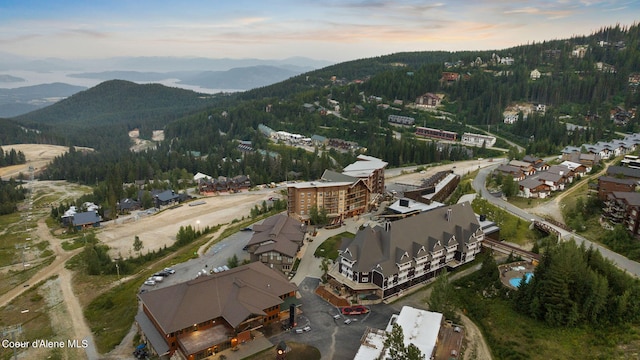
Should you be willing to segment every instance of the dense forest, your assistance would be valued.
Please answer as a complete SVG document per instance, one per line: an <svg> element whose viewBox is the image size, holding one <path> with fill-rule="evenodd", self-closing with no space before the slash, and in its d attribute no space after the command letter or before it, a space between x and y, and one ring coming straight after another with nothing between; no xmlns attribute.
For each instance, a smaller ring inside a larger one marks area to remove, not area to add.
<svg viewBox="0 0 640 360"><path fill-rule="evenodd" d="M13 147L10 151L5 151L0 147L0 167L13 165L22 164L26 163L26 159L25 154L21 151L16 151Z"/></svg>
<svg viewBox="0 0 640 360"><path fill-rule="evenodd" d="M216 97L197 93L187 90L166 87L158 84L139 85L131 82L119 80L110 80L74 95L46 108L37 110L14 118L15 121L30 129L53 134L58 138L63 137L67 142L58 145L68 145L92 147L98 150L127 149L129 145L128 131L139 128L141 137L150 139L153 130L161 129L168 123L212 104L216 101Z"/></svg>
<svg viewBox="0 0 640 360"><path fill-rule="evenodd" d="M27 191L21 186L13 179L8 180L10 181L0 181L0 215L10 214L17 211L17 203L25 199L26 193Z"/></svg>

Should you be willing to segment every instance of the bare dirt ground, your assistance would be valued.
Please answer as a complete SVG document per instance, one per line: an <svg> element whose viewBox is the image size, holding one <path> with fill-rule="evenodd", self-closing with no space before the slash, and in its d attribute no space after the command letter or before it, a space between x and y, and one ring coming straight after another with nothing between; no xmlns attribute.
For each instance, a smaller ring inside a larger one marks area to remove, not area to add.
<svg viewBox="0 0 640 360"><path fill-rule="evenodd" d="M0 176L2 179L17 178L21 171L26 177L29 173L29 167L32 166L36 172L42 169L56 157L65 153L70 149L65 146L50 145L42 144L16 144L12 145L6 145L1 147L6 153L12 149L23 152L28 163L0 168ZM75 149L92 151L92 149L78 147Z"/></svg>
<svg viewBox="0 0 640 360"><path fill-rule="evenodd" d="M424 172L407 172L400 174L393 174L390 176L386 176L385 182L390 183L400 183L414 185L421 185L422 181L432 176L438 172L451 170L456 174L461 176L461 177L479 169L489 166L494 165L502 159L484 159L482 160L471 160L458 162L450 164L441 165L425 168Z"/></svg>
<svg viewBox="0 0 640 360"><path fill-rule="evenodd" d="M159 213L142 217L129 216L129 220L121 219L104 224L97 234L98 239L109 246L111 255L124 257L135 256L133 249L133 243L135 236L139 237L143 244L143 252L160 249L173 244L180 227L190 226L196 229L203 229L207 226L213 227L219 224L228 223L236 219L248 216L251 208L274 195L273 190L269 191L247 192L235 194L227 194L199 199L205 204L194 206L185 205L172 209L165 209Z"/></svg>

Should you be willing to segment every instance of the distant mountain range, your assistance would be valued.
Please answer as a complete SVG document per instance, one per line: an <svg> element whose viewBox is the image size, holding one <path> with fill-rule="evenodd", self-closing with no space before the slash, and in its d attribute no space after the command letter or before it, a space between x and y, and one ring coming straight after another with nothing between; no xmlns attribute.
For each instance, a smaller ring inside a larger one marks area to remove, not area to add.
<svg viewBox="0 0 640 360"><path fill-rule="evenodd" d="M0 89L0 118L7 118L16 116L48 106L64 98L86 89L85 87L77 86L61 83L54 83L50 84L46 84L31 86L9 89Z"/></svg>
<svg viewBox="0 0 640 360"><path fill-rule="evenodd" d="M115 71L108 71L88 73L80 73L68 75L69 77L78 78L86 78L102 80L111 80L116 79L137 82L156 82L171 79L177 79L178 84L192 85L210 89L219 89L246 90L269 85L282 81L301 73L313 70L309 68L294 66L288 68L268 65L257 65L255 66L228 69L224 71L195 71L161 72Z"/></svg>
<svg viewBox="0 0 640 360"><path fill-rule="evenodd" d="M45 59L30 59L0 52L0 117L13 117L41 108L104 81L113 80L124 80L139 83L161 83L168 86L178 87L211 93L223 91L242 91L267 86L306 72L332 65L329 61L317 60L301 57L294 57L278 60L248 59L228 59L161 57L126 57L85 60L70 60L53 58ZM41 77L50 79L53 73L58 84L50 84L51 80L40 80ZM32 85L15 89L21 82ZM33 75L30 79L26 75ZM5 87L14 89L1 89Z"/></svg>
<svg viewBox="0 0 640 360"><path fill-rule="evenodd" d="M0 72L7 72L20 70L41 72L56 71L84 72L93 71L114 71L168 72L181 71L224 71L235 68L267 65L291 69L297 68L301 72L317 69L334 64L334 62L312 59L304 57L291 57L283 59L267 59L245 58L245 59L190 57L122 57L98 59L73 59L75 60L53 58L41 59L32 59L18 56L4 52L0 52Z"/></svg>

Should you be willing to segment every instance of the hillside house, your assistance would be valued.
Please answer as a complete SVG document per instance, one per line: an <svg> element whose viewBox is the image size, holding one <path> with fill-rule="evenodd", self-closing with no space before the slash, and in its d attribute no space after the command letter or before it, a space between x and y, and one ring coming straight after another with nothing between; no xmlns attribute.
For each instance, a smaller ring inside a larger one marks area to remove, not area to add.
<svg viewBox="0 0 640 360"><path fill-rule="evenodd" d="M462 144L478 147L485 147L489 148L494 146L496 142L496 138L493 136L481 134L469 133L464 133L461 139Z"/></svg>
<svg viewBox="0 0 640 360"><path fill-rule="evenodd" d="M525 175L526 176L530 176L535 174L536 172L536 168L531 163L523 161L515 160L516 159L509 161L509 165L515 167L520 168Z"/></svg>
<svg viewBox="0 0 640 360"><path fill-rule="evenodd" d="M442 72L442 76L441 77L440 82L446 85L452 84L460 80L460 75L459 73L451 72Z"/></svg>
<svg viewBox="0 0 640 360"><path fill-rule="evenodd" d="M526 198L538 198L543 199L551 195L551 190L550 186L536 178L528 178L523 180L519 181L519 192L518 196Z"/></svg>
<svg viewBox="0 0 640 360"><path fill-rule="evenodd" d="M510 176L512 177L514 181L520 181L525 179L526 177L525 173L524 173L520 167L509 165L502 164L495 170L500 173L501 173L506 176Z"/></svg>
<svg viewBox="0 0 640 360"><path fill-rule="evenodd" d="M535 81L541 77L541 72L536 69L535 69L530 72L530 79Z"/></svg>
<svg viewBox="0 0 640 360"><path fill-rule="evenodd" d="M536 171L544 171L548 170L549 166L545 161L544 159L530 155L525 155L521 161L526 162L530 164L534 167Z"/></svg>
<svg viewBox="0 0 640 360"><path fill-rule="evenodd" d="M431 107L435 107L439 106L442 100L440 97L432 93L425 93L417 98L416 101L416 105L420 106Z"/></svg>
<svg viewBox="0 0 640 360"><path fill-rule="evenodd" d="M512 111L507 111L503 112L503 122L506 124L513 124L518 121L519 117L519 116L518 112Z"/></svg>

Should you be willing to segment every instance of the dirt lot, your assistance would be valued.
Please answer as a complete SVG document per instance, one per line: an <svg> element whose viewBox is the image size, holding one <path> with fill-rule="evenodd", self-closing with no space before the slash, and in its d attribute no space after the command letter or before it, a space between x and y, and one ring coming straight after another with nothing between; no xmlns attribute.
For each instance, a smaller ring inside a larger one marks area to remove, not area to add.
<svg viewBox="0 0 640 360"><path fill-rule="evenodd" d="M234 219L240 219L249 215L251 208L274 195L273 189L269 191L264 190L256 192L244 192L236 194L227 194L200 199L206 203L192 207L186 204L174 209L165 209L155 215L138 216L136 221L136 215L125 218L121 218L116 221L103 224L97 236L101 241L109 246L111 255L127 257L134 255L133 248L133 242L136 235L140 238L144 247L143 251L159 249L163 247L172 245L175 241L177 232L181 226L185 227L190 225L196 229L230 222Z"/></svg>
<svg viewBox="0 0 640 360"><path fill-rule="evenodd" d="M31 165L35 170L37 172L43 168L56 157L67 152L69 148L65 146L38 144L15 144L13 145L7 145L0 147L6 152L10 151L12 148L25 154L27 163L23 164L0 168L0 177L5 180L6 180L12 177L17 178L21 172L27 176ZM92 149L86 148L76 147L77 150L82 150L93 151Z"/></svg>

